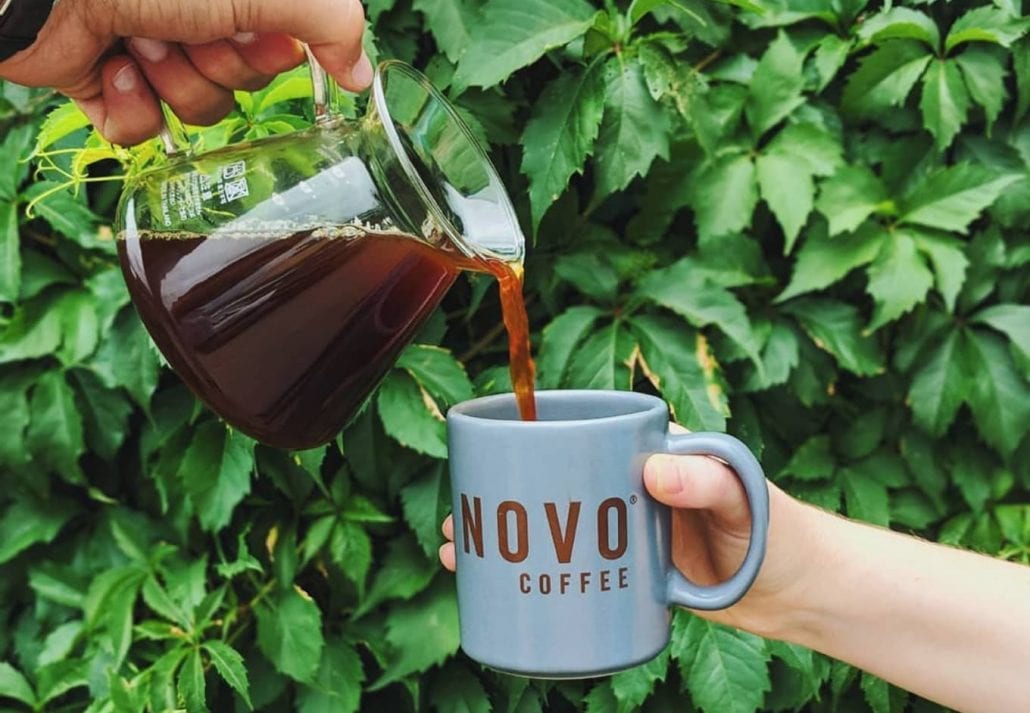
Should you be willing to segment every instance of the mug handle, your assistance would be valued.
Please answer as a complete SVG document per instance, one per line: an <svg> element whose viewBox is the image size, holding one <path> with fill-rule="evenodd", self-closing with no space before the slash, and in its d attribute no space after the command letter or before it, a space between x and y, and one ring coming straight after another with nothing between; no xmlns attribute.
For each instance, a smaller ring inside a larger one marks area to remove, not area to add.
<svg viewBox="0 0 1030 713"><path fill-rule="evenodd" d="M685 578L673 564L667 576L666 598L668 603L700 610L714 610L727 608L741 599L755 580L765 555L769 521L769 500L768 489L762 468L747 446L734 437L720 433L690 433L686 434L668 434L664 452L676 455L705 455L714 456L726 462L740 480L746 493L751 515L750 540L744 561L736 572L726 581L710 586L697 585Z"/></svg>
<svg viewBox="0 0 1030 713"><path fill-rule="evenodd" d="M315 122L320 125L331 121L339 116L340 88L333 78L327 73L315 57L307 44L303 45L309 67L313 90L312 95ZM163 121L162 129L159 135L166 154L170 157L177 157L190 154L192 149L188 136L182 123L162 100L161 105Z"/></svg>

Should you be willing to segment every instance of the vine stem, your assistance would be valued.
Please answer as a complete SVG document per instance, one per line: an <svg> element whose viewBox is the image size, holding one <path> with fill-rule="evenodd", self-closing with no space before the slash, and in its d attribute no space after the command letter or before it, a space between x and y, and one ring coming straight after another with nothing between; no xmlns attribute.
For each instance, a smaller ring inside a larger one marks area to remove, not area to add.
<svg viewBox="0 0 1030 713"><path fill-rule="evenodd" d="M692 70L696 73L699 73L721 56L721 50L715 50L705 57L694 66Z"/></svg>

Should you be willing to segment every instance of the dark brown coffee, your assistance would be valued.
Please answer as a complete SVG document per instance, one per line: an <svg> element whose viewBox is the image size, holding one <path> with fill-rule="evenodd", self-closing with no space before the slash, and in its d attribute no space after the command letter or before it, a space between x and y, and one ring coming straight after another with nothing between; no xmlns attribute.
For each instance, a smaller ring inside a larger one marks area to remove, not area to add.
<svg viewBox="0 0 1030 713"><path fill-rule="evenodd" d="M118 251L136 309L168 361L195 394L242 431L269 445L298 450L328 442L371 393L463 268L493 272L500 281L506 323L510 331L513 380L524 418L534 418L533 371L520 276L503 262L475 264L402 235L358 233L351 228L310 230L288 234L123 236Z"/></svg>

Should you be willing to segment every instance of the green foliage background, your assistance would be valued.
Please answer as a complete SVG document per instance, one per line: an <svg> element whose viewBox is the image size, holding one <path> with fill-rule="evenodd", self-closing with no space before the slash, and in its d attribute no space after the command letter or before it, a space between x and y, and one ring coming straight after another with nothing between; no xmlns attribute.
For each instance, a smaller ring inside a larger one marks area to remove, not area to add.
<svg viewBox="0 0 1030 713"><path fill-rule="evenodd" d="M752 445L772 478L798 497L858 518L1019 561L1030 562L1030 240L1030 46L1019 0L868 5L864 0L766 0L738 7L688 0L589 3L581 0L375 0L368 5L373 50L422 66L454 98L489 144L534 241L529 253L527 291L542 387L638 388L660 392L692 429L727 429ZM805 649L723 629L679 611L668 651L649 665L597 682L530 682L484 671L459 654L453 581L435 562L448 494L442 423L430 408L508 387L496 294L485 277L464 277L363 414L329 447L299 454L270 450L224 429L160 363L127 300L110 234L118 183L80 181L110 175L112 151L73 112L48 95L8 85L0 88L0 649L0 709L44 711L351 711L355 710L530 711L931 711L940 709ZM302 72L248 98L227 122L193 136L204 146L294 129L308 121ZM27 162L37 142L47 153Z"/></svg>

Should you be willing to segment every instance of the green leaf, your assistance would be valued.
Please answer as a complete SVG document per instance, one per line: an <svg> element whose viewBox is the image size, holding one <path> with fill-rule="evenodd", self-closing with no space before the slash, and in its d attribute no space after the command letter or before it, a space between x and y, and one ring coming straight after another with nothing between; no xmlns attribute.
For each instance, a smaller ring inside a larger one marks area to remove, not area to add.
<svg viewBox="0 0 1030 713"><path fill-rule="evenodd" d="M179 468L179 476L205 531L216 533L229 524L236 507L250 491L252 473L254 469L254 441L228 428L219 421L208 421L197 428Z"/></svg>
<svg viewBox="0 0 1030 713"><path fill-rule="evenodd" d="M39 666L44 666L64 660L72 651L83 631L83 621L74 619L59 626L48 633L43 643L43 647L37 660Z"/></svg>
<svg viewBox="0 0 1030 713"><path fill-rule="evenodd" d="M929 257L934 269L936 286L943 299L949 312L953 312L956 300L964 282L969 261L964 252L962 242L949 236L928 233L927 231L910 230L920 250Z"/></svg>
<svg viewBox="0 0 1030 713"><path fill-rule="evenodd" d="M451 656L457 651L459 644L458 614L453 578L438 578L436 584L411 601L393 607L387 618L386 641L392 653L381 677L369 687L369 691L378 690L413 673L424 671Z"/></svg>
<svg viewBox="0 0 1030 713"><path fill-rule="evenodd" d="M44 666L36 672L38 699L40 704L49 703L73 689L89 685L87 662L82 660L66 660Z"/></svg>
<svg viewBox="0 0 1030 713"><path fill-rule="evenodd" d="M668 114L650 95L639 60L617 56L608 61L604 68L605 109L597 140L596 161L596 194L603 198L626 187L636 175L645 175L656 157L668 158L670 128Z"/></svg>
<svg viewBox="0 0 1030 713"><path fill-rule="evenodd" d="M865 166L845 166L839 170L829 179L822 183L816 207L827 219L831 236L856 230L872 213L880 211L888 199L887 190L881 179Z"/></svg>
<svg viewBox="0 0 1030 713"><path fill-rule="evenodd" d="M440 531L440 524L450 508L450 500L445 475L445 470L442 464L436 464L420 477L414 480L402 489L400 495L405 519L416 536L427 557L435 557L437 549L442 543L442 535Z"/></svg>
<svg viewBox="0 0 1030 713"><path fill-rule="evenodd" d="M674 420L692 430L724 431L728 410L725 393L712 374L707 374L699 360L700 349L699 338L675 320L664 317L648 316L635 316L630 324L639 342L644 373L669 404Z"/></svg>
<svg viewBox="0 0 1030 713"><path fill-rule="evenodd" d="M925 298L934 281L933 275L918 250L914 239L904 231L894 231L885 237L882 248L868 270L869 279L867 289L875 303L875 310L868 329L874 331L910 311Z"/></svg>
<svg viewBox="0 0 1030 713"><path fill-rule="evenodd" d="M609 304L615 300L619 284L619 276L612 264L594 250L566 254L560 257L553 265L554 274L572 284L581 292L592 299Z"/></svg>
<svg viewBox="0 0 1030 713"><path fill-rule="evenodd" d="M969 329L965 343L966 351L968 390L967 400L972 411L977 428L984 440L1008 458L1013 454L1027 433L1027 425L1030 421L1030 385L1017 369L1004 341L996 334Z"/></svg>
<svg viewBox="0 0 1030 713"><path fill-rule="evenodd" d="M371 541L365 529L356 523L340 520L333 529L330 537L329 548L332 559L343 571L345 575L358 586L359 592L363 592L368 571L371 565L372 555L372 546Z"/></svg>
<svg viewBox="0 0 1030 713"><path fill-rule="evenodd" d="M795 261L791 279L786 289L775 299L778 303L805 293L822 289L837 282L854 269L872 262L876 257L888 236L879 226L873 223L866 223L864 227L856 232L831 238L827 236L825 229L814 228L809 231Z"/></svg>
<svg viewBox="0 0 1030 713"><path fill-rule="evenodd" d="M25 677L8 663L0 661L0 697L17 700L36 710L37 701L35 693Z"/></svg>
<svg viewBox="0 0 1030 713"><path fill-rule="evenodd" d="M983 451L976 451L965 448L955 448L952 455L951 472L952 479L959 489L965 501L974 513L981 513L991 496L991 486L996 477L992 459L987 457Z"/></svg>
<svg viewBox="0 0 1030 713"><path fill-rule="evenodd" d="M827 480L833 475L835 468L835 459L831 451L829 435L817 435L806 440L794 453L780 472L781 475L789 475L801 480Z"/></svg>
<svg viewBox="0 0 1030 713"><path fill-rule="evenodd" d="M583 35L593 25L596 9L583 0L489 0L484 7L467 51L461 58L454 80L455 85L488 87L503 81L517 70L536 61L548 50L561 46Z"/></svg>
<svg viewBox="0 0 1030 713"><path fill-rule="evenodd" d="M141 591L144 601L149 608L161 616L188 631L192 628L189 618L181 608L169 595L154 576L150 576L143 583Z"/></svg>
<svg viewBox="0 0 1030 713"><path fill-rule="evenodd" d="M313 679L301 687L297 695L297 709L299 713L352 713L359 709L363 683L365 676L361 659L353 646L340 639L331 639L326 644L319 667Z"/></svg>
<svg viewBox="0 0 1030 713"><path fill-rule="evenodd" d="M903 104L932 57L926 46L919 42L911 40L892 40L884 44L860 61L860 68L849 77L841 102L841 108L846 113L861 117L871 117Z"/></svg>
<svg viewBox="0 0 1030 713"><path fill-rule="evenodd" d="M527 123L522 137L523 155L521 170L530 180L529 194L534 226L538 226L546 210L565 190L571 177L582 172L587 157L593 152L604 112L605 92L600 65L595 63L584 69L561 74L546 87L535 104L532 116Z"/></svg>
<svg viewBox="0 0 1030 713"><path fill-rule="evenodd" d="M1017 123L1023 119L1030 108L1030 37L1025 37L1012 48L1013 70L1016 78L1017 88L1017 104L1013 121Z"/></svg>
<svg viewBox="0 0 1030 713"><path fill-rule="evenodd" d="M804 163L793 157L771 153L759 156L756 163L758 180L762 197L769 206L783 230L785 237L784 253L789 253L813 208L815 191L813 180Z"/></svg>
<svg viewBox="0 0 1030 713"><path fill-rule="evenodd" d="M392 599L407 600L425 588L436 574L438 566L411 535L403 535L390 541L387 545L387 550L379 564L367 594L353 614L355 619L371 611L383 602ZM416 482L408 487L416 487ZM430 554L435 556L435 549ZM440 521L434 519L434 524Z"/></svg>
<svg viewBox="0 0 1030 713"><path fill-rule="evenodd" d="M675 99L677 95L676 89L681 83L680 69L676 61L664 46L658 43L645 42L639 45L639 58L644 71L645 81L652 98L657 101L671 93Z"/></svg>
<svg viewBox="0 0 1030 713"><path fill-rule="evenodd" d="M6 363L37 358L50 355L59 347L62 338L60 313L58 309L59 301L45 294L40 297L18 307L0 335L0 363Z"/></svg>
<svg viewBox="0 0 1030 713"><path fill-rule="evenodd" d="M84 290L72 290L63 294L59 300L56 307L60 315L63 336L61 346L57 352L57 357L66 367L76 365L92 354L96 350L100 336L99 319L94 305L95 297Z"/></svg>
<svg viewBox="0 0 1030 713"><path fill-rule="evenodd" d="M386 432L404 446L436 458L445 458L447 454L446 428L443 415L426 391L406 372L394 371L385 380L378 391L377 402L380 417Z"/></svg>
<svg viewBox="0 0 1030 713"><path fill-rule="evenodd" d="M973 46L958 55L955 60L962 73L971 98L983 107L987 121L987 130L989 134L1008 97L1005 85L1006 69L1006 58L1004 52L987 46Z"/></svg>
<svg viewBox="0 0 1030 713"><path fill-rule="evenodd" d="M110 253L114 248L113 241L102 242L98 240L97 226L100 220L89 208L81 197L77 197L67 189L54 192L34 205L33 212L43 219L59 234L70 239L83 248L104 250ZM58 188L59 184L48 181L38 181L25 191L24 198L30 201L53 189Z"/></svg>
<svg viewBox="0 0 1030 713"><path fill-rule="evenodd" d="M72 372L81 398L80 402L85 406L83 410L85 433L85 441L88 448L107 460L113 460L120 446L124 443L129 431L129 420L133 412L132 406L121 391L106 389L95 374L81 369L77 369Z"/></svg>
<svg viewBox="0 0 1030 713"><path fill-rule="evenodd" d="M107 388L123 387L144 410L148 408L151 397L156 389L159 376L159 357L133 309L127 308L119 312L114 321L111 330L106 334L90 364Z"/></svg>
<svg viewBox="0 0 1030 713"><path fill-rule="evenodd" d="M322 613L310 596L295 587L282 590L276 597L263 601L256 609L258 646L277 670L293 679L304 683L313 681L318 671L325 643L322 630Z"/></svg>
<svg viewBox="0 0 1030 713"><path fill-rule="evenodd" d="M875 524L886 526L890 520L889 501L886 485L862 472L849 468L844 468L839 475L843 482L844 493L848 516Z"/></svg>
<svg viewBox="0 0 1030 713"><path fill-rule="evenodd" d="M768 672L769 654L762 639L747 633L699 619L698 627L702 632L696 643L696 652L686 678L687 687L695 704L705 713L751 713L761 707L765 692L771 688Z"/></svg>
<svg viewBox="0 0 1030 713"><path fill-rule="evenodd" d="M178 686L180 694L185 701L187 713L201 713L207 710L205 672L199 649L193 649L189 654L179 673Z"/></svg>
<svg viewBox="0 0 1030 713"><path fill-rule="evenodd" d="M638 711L643 703L651 696L656 684L665 680L669 661L669 651L667 649L648 662L618 673L611 678L611 687L622 711Z"/></svg>
<svg viewBox="0 0 1030 713"><path fill-rule="evenodd" d="M22 262L20 279L21 283L18 297L20 301L29 300L36 297L53 285L62 284L72 284L78 281L65 266L33 249L26 249L20 257L16 258Z"/></svg>
<svg viewBox="0 0 1030 713"><path fill-rule="evenodd" d="M249 692L250 688L246 668L241 655L228 644L220 640L209 640L202 645L220 677L234 689L243 699L249 708L253 709Z"/></svg>
<svg viewBox="0 0 1030 713"><path fill-rule="evenodd" d="M1030 305L1000 303L988 307L976 313L970 320L973 323L985 324L1006 335L1025 358L1030 359Z"/></svg>
<svg viewBox="0 0 1030 713"><path fill-rule="evenodd" d="M900 222L915 224L951 231L965 231L970 223L986 208L994 202L1005 188L1021 178L1016 175L999 175L991 170L971 163L961 163L930 173L909 191L903 200Z"/></svg>
<svg viewBox="0 0 1030 713"><path fill-rule="evenodd" d="M577 346L585 337L602 314L598 308L587 305L572 306L553 320L543 330L542 342L537 356L537 378L539 389L555 389L561 386L571 358Z"/></svg>
<svg viewBox="0 0 1030 713"><path fill-rule="evenodd" d="M68 100L48 113L36 136L35 153L39 153L79 130L90 126L90 120L73 101Z"/></svg>
<svg viewBox="0 0 1030 713"><path fill-rule="evenodd" d="M843 148L839 140L822 127L811 123L792 123L780 131L769 145L766 153L790 158L804 166L809 173L819 176L831 176L843 165Z"/></svg>
<svg viewBox="0 0 1030 713"><path fill-rule="evenodd" d="M419 384L433 396L448 404L454 404L473 398L473 388L463 366L448 350L438 347L426 345L411 345L402 354L398 360L396 366L409 372Z"/></svg>
<svg viewBox="0 0 1030 713"><path fill-rule="evenodd" d="M952 60L933 59L923 79L923 88L920 103L924 126L934 136L936 148L941 152L948 147L967 119L969 104L969 96L956 62Z"/></svg>
<svg viewBox="0 0 1030 713"><path fill-rule="evenodd" d="M493 709L491 702L479 678L463 666L451 665L446 668L435 679L429 693L430 699L435 709L441 713L490 713Z"/></svg>
<svg viewBox="0 0 1030 713"><path fill-rule="evenodd" d="M907 692L893 686L881 679L863 671L860 686L867 702L874 713L902 713L906 710L909 696Z"/></svg>
<svg viewBox="0 0 1030 713"><path fill-rule="evenodd" d="M708 161L695 173L691 194L691 201L695 214L695 220L699 236L702 240L744 230L750 225L753 212L758 200L758 192L755 165L747 154L727 154Z"/></svg>
<svg viewBox="0 0 1030 713"><path fill-rule="evenodd" d="M781 30L776 38L768 47L757 66L751 80L747 116L755 135L760 136L785 118L804 101L802 91L805 82L803 72L804 54L800 53L785 33Z"/></svg>
<svg viewBox="0 0 1030 713"><path fill-rule="evenodd" d="M22 264L20 246L20 238L16 203L0 200L0 301L7 302L14 302L18 300L21 287L21 280Z"/></svg>
<svg viewBox="0 0 1030 713"><path fill-rule="evenodd" d="M38 378L30 399L30 409L31 421L26 433L26 445L36 461L47 466L71 482L80 482L83 476L77 460L85 450L82 418L75 403L74 394L67 382L63 373L56 371L48 371Z"/></svg>
<svg viewBox="0 0 1030 713"><path fill-rule="evenodd" d="M117 666L124 660L132 641L133 612L140 588L147 575L146 571L133 565L105 570L94 578L90 584L83 603L83 610L87 627L94 638L99 638L115 657L112 665ZM98 630L103 632L104 636L98 637Z"/></svg>
<svg viewBox="0 0 1030 713"><path fill-rule="evenodd" d="M609 681L608 683L603 681L592 687L590 692L584 699L584 703L586 704L585 713L619 713L619 705Z"/></svg>
<svg viewBox="0 0 1030 713"><path fill-rule="evenodd" d="M691 259L684 259L665 269L653 271L641 282L639 294L681 315L698 328L716 325L751 358L757 367L761 368L760 340L753 330L745 308L732 292L710 282L696 272Z"/></svg>
<svg viewBox="0 0 1030 713"><path fill-rule="evenodd" d="M414 0L412 7L425 15L427 29L432 33L437 45L451 62L457 64L473 40L478 21L478 4L469 0Z"/></svg>
<svg viewBox="0 0 1030 713"><path fill-rule="evenodd" d="M884 370L883 357L875 340L862 332L858 310L853 306L827 299L808 299L794 300L783 309L796 316L817 347L832 354L843 368L861 376L871 376Z"/></svg>
<svg viewBox="0 0 1030 713"><path fill-rule="evenodd" d="M0 201L15 203L19 188L25 179L29 169L29 165L26 159L35 128L33 122L25 122L14 126L6 125L4 135L0 141Z"/></svg>
<svg viewBox="0 0 1030 713"><path fill-rule="evenodd" d="M945 52L949 52L962 43L977 41L993 43L1007 47L1025 35L1027 25L1026 20L1013 17L1003 9L986 5L969 10L952 25L945 42Z"/></svg>
<svg viewBox="0 0 1030 713"><path fill-rule="evenodd" d="M938 28L934 21L924 13L905 7L893 7L869 18L859 26L858 34L864 41L878 44L893 39L909 39L918 40L928 45L929 49L936 52L940 44L940 36Z"/></svg>
<svg viewBox="0 0 1030 713"><path fill-rule="evenodd" d="M932 435L941 436L949 427L966 396L966 385L959 354L961 334L952 330L936 348L914 376L908 398L916 423Z"/></svg>
<svg viewBox="0 0 1030 713"><path fill-rule="evenodd" d="M819 43L814 56L814 65L819 77L818 90L823 90L836 76L847 60L852 50L852 42L850 38L845 39L833 34L825 35Z"/></svg>
<svg viewBox="0 0 1030 713"><path fill-rule="evenodd" d="M572 388L595 389L631 389L632 385L630 364L635 345L633 338L625 327L620 323L612 323L592 335L579 347L572 359L569 370L568 383Z"/></svg>

